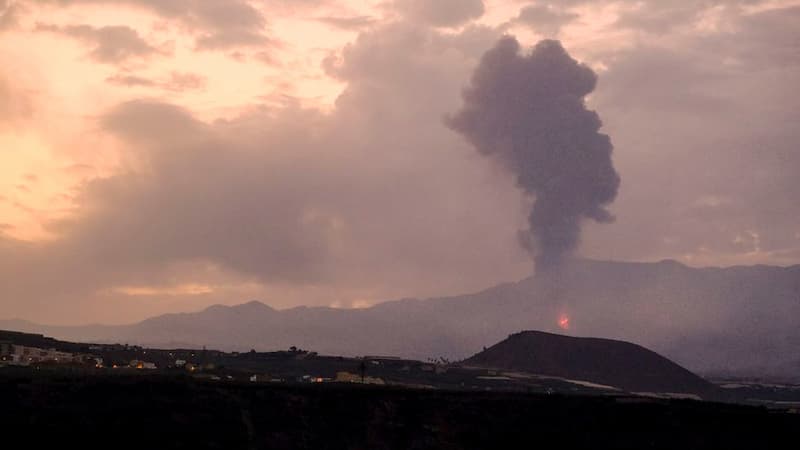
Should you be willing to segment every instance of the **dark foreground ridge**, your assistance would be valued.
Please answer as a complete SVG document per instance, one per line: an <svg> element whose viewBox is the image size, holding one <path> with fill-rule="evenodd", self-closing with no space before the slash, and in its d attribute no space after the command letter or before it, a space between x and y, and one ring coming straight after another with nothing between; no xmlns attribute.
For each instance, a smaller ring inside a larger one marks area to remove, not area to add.
<svg viewBox="0 0 800 450"><path fill-rule="evenodd" d="M631 397L569 396L503 392L477 392L397 388L349 384L323 385L264 385L240 383L214 383L184 376L114 375L79 377L53 371L0 371L0 421L6 440L12 435L24 439L25 448L254 449L424 449L574 448L657 449L738 449L775 448L800 439L800 416L755 407L683 400L659 400Z"/></svg>
<svg viewBox="0 0 800 450"><path fill-rule="evenodd" d="M600 448L630 449L775 448L780 442L796 442L800 435L800 391L795 387L714 387L717 395L691 397L749 403L741 405L679 399L684 394L635 394L596 384L603 381L631 387L664 387L666 392L698 390L710 384L644 348L632 344L601 339L581 339L536 332L521 332L471 359L473 364L489 361L485 368L444 361L415 361L386 356L345 357L320 355L293 347L286 351L230 353L203 349L156 349L118 344L84 344L59 341L40 335L0 331L0 428L6 441L22 444L10 448L262 449L397 449Z"/></svg>
<svg viewBox="0 0 800 450"><path fill-rule="evenodd" d="M466 360L467 365L525 372L591 382L611 386L633 392L661 392L707 394L714 386L697 375L654 352L632 343L608 339L573 337L536 331L525 331L515 334Z"/></svg>

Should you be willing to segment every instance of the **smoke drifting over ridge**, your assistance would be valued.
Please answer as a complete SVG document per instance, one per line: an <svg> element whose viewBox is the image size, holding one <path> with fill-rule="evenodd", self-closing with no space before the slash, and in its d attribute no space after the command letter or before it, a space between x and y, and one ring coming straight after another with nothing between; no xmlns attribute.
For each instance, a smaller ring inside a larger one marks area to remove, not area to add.
<svg viewBox="0 0 800 450"><path fill-rule="evenodd" d="M520 45L514 37L504 37L491 49L484 54L471 79L471 83L463 92L464 105L461 110L444 120L447 125L464 136L480 153L496 159L515 175L517 185L536 199L528 219L529 229L520 232L520 243L532 254L539 269L553 266L576 248L580 240L581 223L586 218L605 223L614 221L606 206L616 198L620 180L611 160L612 145L608 136L598 132L602 124L596 112L586 109L584 97L594 90L597 77L591 69L571 58L558 41L541 40L528 55L520 54Z"/></svg>

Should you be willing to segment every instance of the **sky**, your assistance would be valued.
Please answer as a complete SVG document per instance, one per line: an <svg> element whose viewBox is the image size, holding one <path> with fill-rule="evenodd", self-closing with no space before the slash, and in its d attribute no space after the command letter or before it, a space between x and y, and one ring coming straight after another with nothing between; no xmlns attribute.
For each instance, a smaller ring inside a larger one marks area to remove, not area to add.
<svg viewBox="0 0 800 450"><path fill-rule="evenodd" d="M21 318L49 324L129 323L154 315L258 299L279 309L301 305L357 308L392 299L462 294L530 276L535 266L519 238L536 197L520 187L505 165L475 150L466 132L448 123L464 106L464 93L485 52L513 36L524 56L542 39L557 39L567 53L597 74L596 88L586 95L586 109L596 112L613 146L612 163L621 180L615 200L604 203L614 220L585 221L576 252L583 257L631 261L674 259L691 266L787 265L800 263L800 126L800 0L581 1L447 0L0 0L0 318Z"/></svg>

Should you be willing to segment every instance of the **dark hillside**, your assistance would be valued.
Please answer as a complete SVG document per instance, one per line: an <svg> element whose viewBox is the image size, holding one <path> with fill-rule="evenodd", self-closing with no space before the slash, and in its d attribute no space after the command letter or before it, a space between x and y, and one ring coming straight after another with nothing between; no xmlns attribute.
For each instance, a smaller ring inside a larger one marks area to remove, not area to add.
<svg viewBox="0 0 800 450"><path fill-rule="evenodd" d="M524 331L510 336L505 340L465 360L465 365L511 370L592 382L616 387L629 391L689 393L705 393L711 389L712 385L698 376L656 353L638 345L626 342L606 339L572 337L536 331Z"/></svg>

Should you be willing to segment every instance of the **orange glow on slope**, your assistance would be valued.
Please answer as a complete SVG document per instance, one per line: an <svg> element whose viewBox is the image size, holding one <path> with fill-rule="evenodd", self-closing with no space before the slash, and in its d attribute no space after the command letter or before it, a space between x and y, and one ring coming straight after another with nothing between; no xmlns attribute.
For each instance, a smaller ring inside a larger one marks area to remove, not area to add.
<svg viewBox="0 0 800 450"><path fill-rule="evenodd" d="M558 326L564 330L568 330L570 325L570 320L568 315L564 314L563 314L559 317L558 322Z"/></svg>

